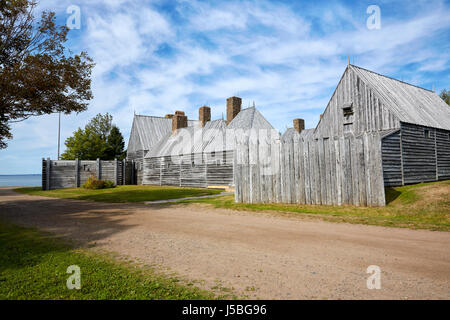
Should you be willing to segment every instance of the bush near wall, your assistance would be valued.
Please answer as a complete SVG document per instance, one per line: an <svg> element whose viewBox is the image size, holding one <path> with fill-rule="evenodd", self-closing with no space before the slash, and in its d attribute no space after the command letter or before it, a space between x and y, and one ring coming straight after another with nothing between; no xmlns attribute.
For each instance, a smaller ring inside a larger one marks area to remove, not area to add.
<svg viewBox="0 0 450 320"><path fill-rule="evenodd" d="M100 180L93 176L92 176L84 183L82 187L86 189L100 189L115 188L116 186L113 181L107 180Z"/></svg>

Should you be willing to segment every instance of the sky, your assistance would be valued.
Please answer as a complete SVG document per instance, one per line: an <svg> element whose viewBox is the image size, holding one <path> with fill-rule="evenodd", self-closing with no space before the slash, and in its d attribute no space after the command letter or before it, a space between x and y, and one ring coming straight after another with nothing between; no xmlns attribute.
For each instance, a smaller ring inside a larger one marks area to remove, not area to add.
<svg viewBox="0 0 450 320"><path fill-rule="evenodd" d="M212 109L212 118L217 119L226 114L226 98L235 95L243 98L243 108L254 104L280 133L292 126L292 118L305 118L306 128L314 128L347 66L348 56L352 64L429 89L435 88L437 93L450 88L450 1L266 1L187 1L98 0L94 1L41 0L36 12L46 10L55 11L59 25L73 22L70 6L77 6L80 10L80 28L70 30L67 45L75 54L86 50L96 63L92 76L92 89L94 97L89 104L88 110L79 114L63 115L61 121L61 147L64 152L64 141L79 127L83 128L92 117L99 113L110 113L123 134L127 144L134 114L163 116L176 110L184 110L189 119L198 119L198 107L208 104ZM27 174L40 173L42 157L57 159L58 114L53 114L30 119L13 125L13 139L8 142L8 148L0 151L0 174ZM370 5L377 5L380 14L370 9Z"/></svg>

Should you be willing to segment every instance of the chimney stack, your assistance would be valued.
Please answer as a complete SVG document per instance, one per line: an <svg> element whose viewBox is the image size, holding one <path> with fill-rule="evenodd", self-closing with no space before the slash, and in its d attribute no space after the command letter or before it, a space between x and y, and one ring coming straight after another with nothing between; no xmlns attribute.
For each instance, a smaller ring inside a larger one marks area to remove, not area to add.
<svg viewBox="0 0 450 320"><path fill-rule="evenodd" d="M187 115L186 117L183 111L176 111L172 118L172 133L175 134L176 130L187 127Z"/></svg>
<svg viewBox="0 0 450 320"><path fill-rule="evenodd" d="M294 129L299 133L305 129L305 124L304 119L300 119L298 118L293 120Z"/></svg>
<svg viewBox="0 0 450 320"><path fill-rule="evenodd" d="M199 116L200 126L203 128L207 122L211 121L211 110L209 106L201 106L203 107L199 108Z"/></svg>
<svg viewBox="0 0 450 320"><path fill-rule="evenodd" d="M242 99L234 96L227 99L227 125L234 119L241 110Z"/></svg>

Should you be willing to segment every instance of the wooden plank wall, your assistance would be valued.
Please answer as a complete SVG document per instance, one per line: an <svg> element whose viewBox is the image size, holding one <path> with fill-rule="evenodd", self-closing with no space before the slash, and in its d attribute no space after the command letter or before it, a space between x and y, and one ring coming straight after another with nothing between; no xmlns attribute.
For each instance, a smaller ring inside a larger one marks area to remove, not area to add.
<svg viewBox="0 0 450 320"><path fill-rule="evenodd" d="M220 152L202 153L149 158L144 158L143 173L143 184L154 185L170 185L186 187L207 187L211 185L233 185L233 151L222 151Z"/></svg>
<svg viewBox="0 0 450 320"><path fill-rule="evenodd" d="M436 132L437 162L438 174L438 180L443 180L450 179L450 132L445 130L441 130L437 129Z"/></svg>
<svg viewBox="0 0 450 320"><path fill-rule="evenodd" d="M367 132L400 128L400 123L393 113L388 110L383 104L381 98L364 81L352 68L347 68L343 75L324 112L316 128L315 134L322 137L326 137L341 136L348 131L350 131L357 135ZM354 111L353 120L348 122L344 119L342 107L351 103Z"/></svg>
<svg viewBox="0 0 450 320"><path fill-rule="evenodd" d="M375 132L356 136L350 134L337 138L325 138L310 140L305 140L297 136L290 140L269 142L259 139L237 138L234 162L235 202L244 203L289 203L334 205L385 206L385 199L381 153L381 140L379 134Z"/></svg>
<svg viewBox="0 0 450 320"><path fill-rule="evenodd" d="M113 181L115 183L120 185L125 183L132 184L133 180L132 174L133 174L132 166L134 165L134 161L118 161L114 160L108 161L99 161L100 169L98 173L98 166L97 161L85 160L58 160L42 159L42 186L43 190L80 187L92 176L96 177L100 174L100 179ZM123 168L125 164L125 171Z"/></svg>
<svg viewBox="0 0 450 320"><path fill-rule="evenodd" d="M404 184L411 184L424 182L437 181L436 164L435 128L427 128L417 125L402 123L401 128L402 154L403 166ZM429 130L429 137L425 137L425 130Z"/></svg>
<svg viewBox="0 0 450 320"><path fill-rule="evenodd" d="M450 179L450 131L406 123L401 123L401 140L404 184L410 184ZM428 132L428 137L425 136L426 129Z"/></svg>
<svg viewBox="0 0 450 320"><path fill-rule="evenodd" d="M383 172L384 182L385 186L398 186L403 185L402 167L401 148L401 135L400 130L382 139L382 156Z"/></svg>

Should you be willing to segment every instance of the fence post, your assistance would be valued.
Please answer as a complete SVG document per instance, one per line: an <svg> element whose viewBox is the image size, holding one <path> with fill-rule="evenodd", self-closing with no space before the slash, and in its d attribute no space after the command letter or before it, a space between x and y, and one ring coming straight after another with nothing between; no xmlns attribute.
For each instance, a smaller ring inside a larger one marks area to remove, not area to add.
<svg viewBox="0 0 450 320"><path fill-rule="evenodd" d="M51 162L50 158L47 158L46 165L46 190L50 190L51 185L50 184L50 175L51 169L50 171Z"/></svg>
<svg viewBox="0 0 450 320"><path fill-rule="evenodd" d="M75 186L76 188L80 187L80 173L79 175L80 169L80 163L78 158L76 159L75 160Z"/></svg>
<svg viewBox="0 0 450 320"><path fill-rule="evenodd" d="M118 185L119 183L119 169L118 167L119 163L117 159L114 159L114 170L115 184Z"/></svg>
<svg viewBox="0 0 450 320"><path fill-rule="evenodd" d="M134 185L136 180L137 180L135 176L135 163L133 159L131 162L131 184Z"/></svg>
<svg viewBox="0 0 450 320"><path fill-rule="evenodd" d="M97 159L96 166L97 179L101 179L101 161L98 157Z"/></svg>
<svg viewBox="0 0 450 320"><path fill-rule="evenodd" d="M42 186L42 190L46 190L46 163L45 158L42 158L42 170L41 168L42 178L41 184Z"/></svg>
<svg viewBox="0 0 450 320"><path fill-rule="evenodd" d="M126 159L123 159L122 162L122 183L120 184L125 185L126 183Z"/></svg>

